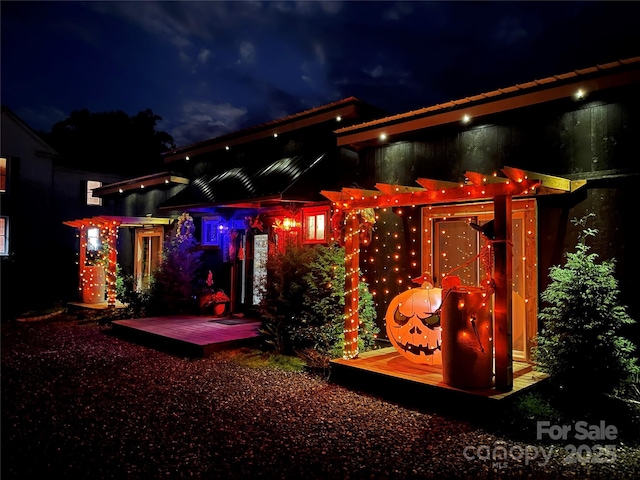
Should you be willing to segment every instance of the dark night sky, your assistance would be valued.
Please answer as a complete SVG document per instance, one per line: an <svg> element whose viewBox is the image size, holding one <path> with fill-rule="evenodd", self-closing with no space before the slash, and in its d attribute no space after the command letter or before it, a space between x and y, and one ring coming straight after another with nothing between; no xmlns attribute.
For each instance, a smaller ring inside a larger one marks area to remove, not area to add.
<svg viewBox="0 0 640 480"><path fill-rule="evenodd" d="M200 1L58 2L2 1L0 5L1 27L1 101L35 129L48 131L54 122L65 119L74 110L85 108L92 112L123 110L131 116L148 107L164 119L158 127L173 135L178 147L352 96L395 114L602 63L640 55L640 2L457 2L311 1L289 2Z"/></svg>

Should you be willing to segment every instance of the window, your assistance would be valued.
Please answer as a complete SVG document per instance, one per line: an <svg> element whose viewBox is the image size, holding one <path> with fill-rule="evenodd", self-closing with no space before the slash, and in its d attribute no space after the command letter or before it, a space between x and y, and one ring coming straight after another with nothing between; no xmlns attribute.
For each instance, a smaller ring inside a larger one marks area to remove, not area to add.
<svg viewBox="0 0 640 480"><path fill-rule="evenodd" d="M212 217L202 217L202 229L201 244L204 245L215 246L219 246L221 242L221 235L220 228L223 227L222 222L222 218L219 216Z"/></svg>
<svg viewBox="0 0 640 480"><path fill-rule="evenodd" d="M4 256L8 255L8 217L0 217L0 256Z"/></svg>
<svg viewBox="0 0 640 480"><path fill-rule="evenodd" d="M102 205L102 199L98 197L93 197L93 190L102 186L102 182L89 180L87 183L87 199L86 204L89 205L98 205L98 206Z"/></svg>
<svg viewBox="0 0 640 480"><path fill-rule="evenodd" d="M87 251L98 251L100 248L100 230L94 227L87 230Z"/></svg>
<svg viewBox="0 0 640 480"><path fill-rule="evenodd" d="M315 243L326 242L327 236L327 230L329 210L328 206L326 207L318 207L303 209L303 227L304 243Z"/></svg>
<svg viewBox="0 0 640 480"><path fill-rule="evenodd" d="M3 157L0 157L0 192L5 192L6 190L7 168L7 159Z"/></svg>

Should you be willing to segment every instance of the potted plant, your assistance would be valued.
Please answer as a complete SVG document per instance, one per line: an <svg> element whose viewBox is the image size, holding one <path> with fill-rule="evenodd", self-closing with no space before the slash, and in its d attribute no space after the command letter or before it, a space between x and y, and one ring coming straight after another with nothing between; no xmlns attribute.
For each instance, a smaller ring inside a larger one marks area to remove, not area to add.
<svg viewBox="0 0 640 480"><path fill-rule="evenodd" d="M204 313L205 312L212 308L215 315L220 316L225 313L227 303L231 301L226 293L221 289L217 289L213 288L213 276L211 271L209 271L205 287L199 301L200 311Z"/></svg>

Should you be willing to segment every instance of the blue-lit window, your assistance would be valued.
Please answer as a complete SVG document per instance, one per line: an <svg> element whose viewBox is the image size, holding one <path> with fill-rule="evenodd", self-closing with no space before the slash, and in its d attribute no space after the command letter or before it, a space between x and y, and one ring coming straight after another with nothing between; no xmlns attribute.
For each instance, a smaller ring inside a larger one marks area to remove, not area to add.
<svg viewBox="0 0 640 480"><path fill-rule="evenodd" d="M221 236L221 227L224 227L222 218L218 216L214 217L202 217L201 245L220 246Z"/></svg>

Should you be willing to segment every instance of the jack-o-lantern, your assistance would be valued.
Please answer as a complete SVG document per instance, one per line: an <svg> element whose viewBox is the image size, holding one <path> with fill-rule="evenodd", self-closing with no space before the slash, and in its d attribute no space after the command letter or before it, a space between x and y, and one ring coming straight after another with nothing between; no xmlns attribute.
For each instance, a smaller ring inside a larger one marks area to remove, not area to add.
<svg viewBox="0 0 640 480"><path fill-rule="evenodd" d="M385 316L387 335L392 344L400 354L414 363L423 364L441 364L441 331L439 310L442 300L442 289L433 287L430 283L426 282L419 288L415 288L402 292L391 300Z"/></svg>

